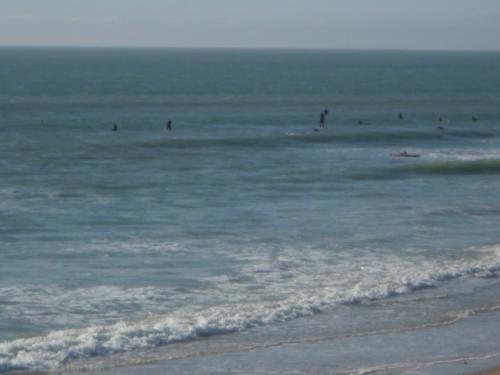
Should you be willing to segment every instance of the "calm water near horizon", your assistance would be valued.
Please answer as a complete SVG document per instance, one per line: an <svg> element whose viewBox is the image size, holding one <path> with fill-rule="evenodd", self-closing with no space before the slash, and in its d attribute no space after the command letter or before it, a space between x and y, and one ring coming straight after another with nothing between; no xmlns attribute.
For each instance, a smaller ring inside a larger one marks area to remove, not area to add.
<svg viewBox="0 0 500 375"><path fill-rule="evenodd" d="M430 327L436 331L500 309L500 53L423 52L14 48L0 48L0 373L16 370L110 371L133 363L138 368L156 361L253 350L302 342L329 342L365 336L380 343L388 333L413 331L417 336ZM363 373L366 360L343 362L340 358L329 368L336 373ZM317 131L320 111L329 109L325 130ZM391 153L404 151L421 156L417 158L390 157ZM490 348L477 344L477 357L492 353ZM196 371L218 373L215 364ZM310 351L326 354L326 344ZM342 357L340 349L330 349L329 355ZM314 374L319 369L313 364L307 370ZM170 117L174 129L164 129ZM308 359L296 357L303 367ZM399 344L402 352L410 341Z"/></svg>

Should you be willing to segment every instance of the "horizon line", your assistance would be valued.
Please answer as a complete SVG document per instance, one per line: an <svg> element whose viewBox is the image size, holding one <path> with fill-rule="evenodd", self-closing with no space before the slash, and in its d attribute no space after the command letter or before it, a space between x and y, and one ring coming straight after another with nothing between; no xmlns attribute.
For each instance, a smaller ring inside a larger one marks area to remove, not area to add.
<svg viewBox="0 0 500 375"><path fill-rule="evenodd" d="M378 52L450 52L489 53L499 53L500 49L476 49L418 48L375 48L335 47L244 47L228 46L230 47L210 46L152 46L120 45L31 45L16 45L0 45L0 49L11 48L16 48L65 49L134 49L174 50L242 50L283 51L327 51Z"/></svg>

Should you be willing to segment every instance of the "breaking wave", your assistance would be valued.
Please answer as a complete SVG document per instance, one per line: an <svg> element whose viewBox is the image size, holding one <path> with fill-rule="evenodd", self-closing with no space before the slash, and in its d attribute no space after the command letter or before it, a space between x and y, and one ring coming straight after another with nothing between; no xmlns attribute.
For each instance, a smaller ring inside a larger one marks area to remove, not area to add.
<svg viewBox="0 0 500 375"><path fill-rule="evenodd" d="M282 296L275 292L274 298L254 298L231 300L207 307L203 305L187 306L166 314L160 314L136 321L124 321L75 329L56 330L44 336L26 338L0 343L0 372L25 369L34 370L55 368L72 360L150 348L203 337L246 330L253 327L288 321L297 318L328 311L342 304L361 303L365 301L377 300L435 286L445 281L466 276L482 276L486 274L496 274L500 269L500 246L474 250L480 255L480 260L473 262L460 261L441 264L424 260L416 268L414 261L389 256L376 261L365 259L355 263L345 261L342 266L349 278L347 287L340 283L326 284L326 268L313 275L306 270L295 282L302 284L309 282L311 286ZM264 277L263 283L269 283L270 279L282 277L279 270L284 268L281 263L274 267L263 268L255 265L243 271L243 276L257 273L256 278ZM237 291L234 280L219 277L215 280L226 292Z"/></svg>
<svg viewBox="0 0 500 375"><path fill-rule="evenodd" d="M354 179L388 179L400 177L423 176L436 176L459 175L493 175L500 174L500 160L496 159L485 159L483 160L456 161L435 161L419 163L414 163L396 167L382 168L374 171L360 172L354 173L350 175Z"/></svg>

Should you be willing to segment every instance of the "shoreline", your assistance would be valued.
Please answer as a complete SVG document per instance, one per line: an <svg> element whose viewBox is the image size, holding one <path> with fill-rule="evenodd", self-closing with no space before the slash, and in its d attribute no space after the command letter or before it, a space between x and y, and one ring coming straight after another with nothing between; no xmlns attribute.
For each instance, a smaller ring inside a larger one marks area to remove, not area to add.
<svg viewBox="0 0 500 375"><path fill-rule="evenodd" d="M128 352L77 360L52 370L22 370L7 372L18 375L48 375L52 374L97 375L135 375L192 374L246 373L325 373L342 375L357 374L393 374L411 375L417 371L423 375L500 375L500 338L497 334L497 328L500 321L500 310L496 309L478 312L451 324L420 326L413 329L397 329L381 331L375 334L355 335L345 335L327 331L345 316L352 313L352 306L343 306L331 314L325 313L302 319L293 320L284 325L257 327L242 334L216 335L209 338L162 346L149 350ZM389 305L380 305L375 312L379 317ZM358 306L373 311L375 306Z"/></svg>
<svg viewBox="0 0 500 375"><path fill-rule="evenodd" d="M491 368L479 371L476 371L469 374L470 375L500 375L500 367L494 367L496 368Z"/></svg>

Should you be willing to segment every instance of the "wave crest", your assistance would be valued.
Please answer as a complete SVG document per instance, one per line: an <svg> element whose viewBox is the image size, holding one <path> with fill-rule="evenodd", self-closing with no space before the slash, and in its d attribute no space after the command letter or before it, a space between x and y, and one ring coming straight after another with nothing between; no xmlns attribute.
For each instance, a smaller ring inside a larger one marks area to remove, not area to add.
<svg viewBox="0 0 500 375"><path fill-rule="evenodd" d="M388 179L401 177L422 176L436 176L459 175L491 175L500 174L500 159L483 159L481 160L457 161L436 161L410 164L401 166L387 168L383 168L373 171L355 173L350 175L353 179Z"/></svg>

